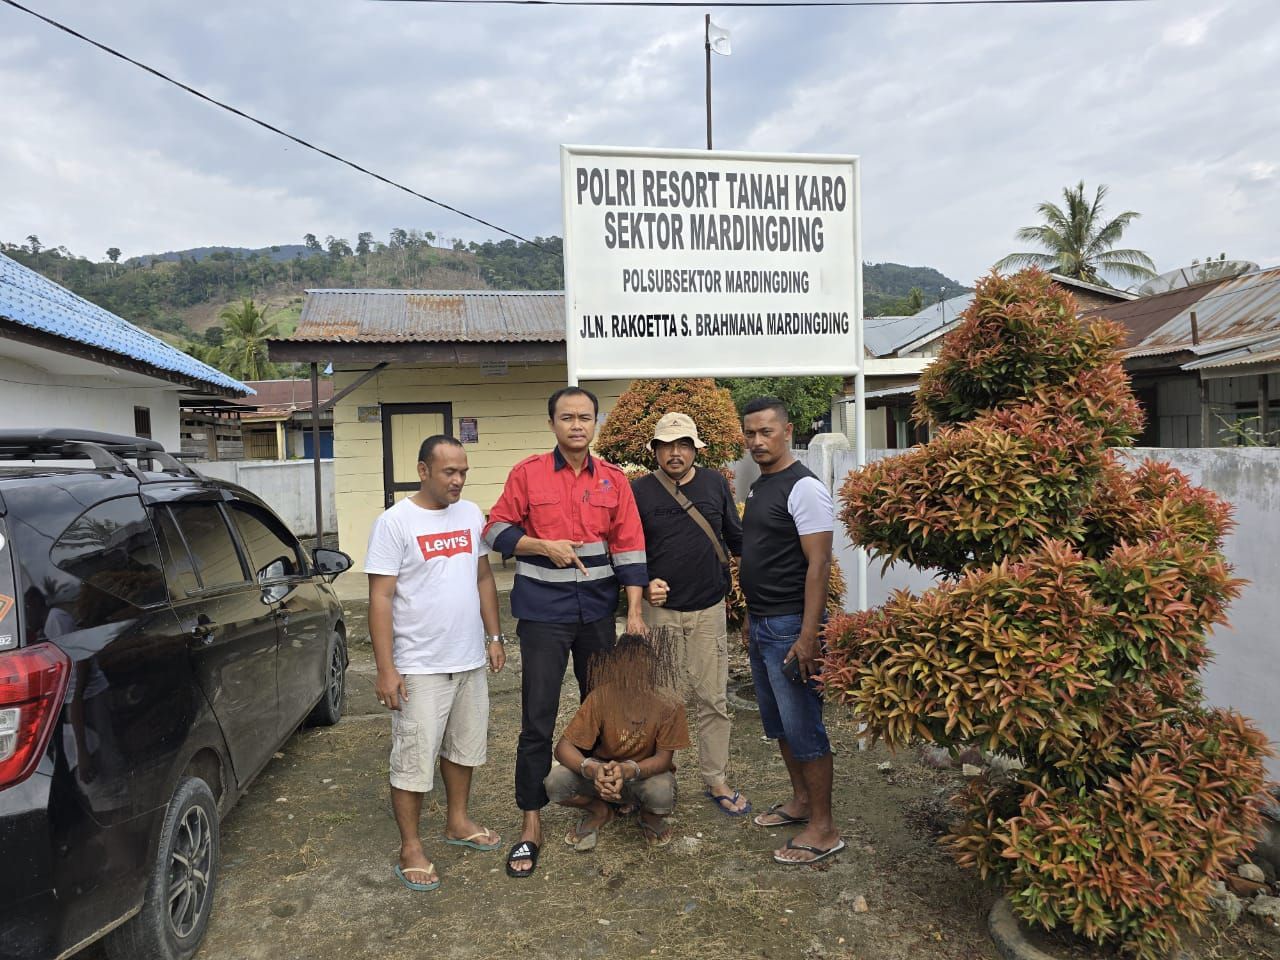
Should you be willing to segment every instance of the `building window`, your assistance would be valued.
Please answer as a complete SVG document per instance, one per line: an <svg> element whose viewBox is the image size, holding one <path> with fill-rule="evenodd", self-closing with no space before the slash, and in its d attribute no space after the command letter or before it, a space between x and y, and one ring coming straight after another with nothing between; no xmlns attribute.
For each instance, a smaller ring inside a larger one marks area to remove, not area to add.
<svg viewBox="0 0 1280 960"><path fill-rule="evenodd" d="M151 416L151 412L148 407L134 406L134 432L135 436L146 439L152 439Z"/></svg>

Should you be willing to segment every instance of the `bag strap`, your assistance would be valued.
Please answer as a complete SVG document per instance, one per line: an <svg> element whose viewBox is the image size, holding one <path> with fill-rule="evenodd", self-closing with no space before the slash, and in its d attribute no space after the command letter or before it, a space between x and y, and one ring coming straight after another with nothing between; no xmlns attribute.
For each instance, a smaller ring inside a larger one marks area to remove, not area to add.
<svg viewBox="0 0 1280 960"><path fill-rule="evenodd" d="M729 565L729 559L723 546L707 520L688 497L681 492L678 487L670 477L660 470L654 470L653 475L667 492L709 538L719 560L722 565Z"/></svg>

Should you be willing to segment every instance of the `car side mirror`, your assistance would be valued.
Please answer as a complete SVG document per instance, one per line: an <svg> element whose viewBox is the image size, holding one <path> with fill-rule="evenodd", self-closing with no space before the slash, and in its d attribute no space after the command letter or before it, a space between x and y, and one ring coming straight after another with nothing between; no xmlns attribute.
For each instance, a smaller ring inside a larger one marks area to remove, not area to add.
<svg viewBox="0 0 1280 960"><path fill-rule="evenodd" d="M326 548L316 548L313 552L313 558L317 572L323 576L333 578L351 568L353 564L352 558L344 552L338 550Z"/></svg>

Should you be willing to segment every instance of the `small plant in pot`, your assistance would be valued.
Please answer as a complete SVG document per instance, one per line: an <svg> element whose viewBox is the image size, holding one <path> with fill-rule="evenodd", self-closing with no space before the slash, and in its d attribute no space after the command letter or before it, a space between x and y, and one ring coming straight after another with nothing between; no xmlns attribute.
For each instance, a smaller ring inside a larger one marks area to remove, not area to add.
<svg viewBox="0 0 1280 960"><path fill-rule="evenodd" d="M1011 778L972 780L956 799L962 815L945 842L961 864L1003 884L1014 913L1024 921L1062 929L1144 960L1168 955L1184 927L1199 929L1213 884L1253 842L1265 778L1266 737L1243 716L1205 706L1199 674L1209 657L1206 637L1242 587L1221 555L1230 522L1230 507L1162 462L1127 468L1114 449L1132 443L1142 421L1117 352L1124 332L1114 323L1078 319L1072 296L1032 269L1010 277L992 275L979 282L973 303L922 379L914 415L934 430L930 443L850 475L843 485L841 515L851 539L877 557L942 571L943 584L917 596L901 591L877 610L840 617L828 627L827 691L853 708L873 734L898 747L920 739L953 748L969 744L1018 757L1024 768Z"/></svg>

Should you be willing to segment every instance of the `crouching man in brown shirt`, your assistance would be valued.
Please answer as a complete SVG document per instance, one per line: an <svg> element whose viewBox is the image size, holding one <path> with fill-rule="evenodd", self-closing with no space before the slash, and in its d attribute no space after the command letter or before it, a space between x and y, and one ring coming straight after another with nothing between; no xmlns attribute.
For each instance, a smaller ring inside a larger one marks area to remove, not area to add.
<svg viewBox="0 0 1280 960"><path fill-rule="evenodd" d="M543 782L551 802L583 811L577 825L566 834L565 842L582 852L595 848L599 830L615 818L615 807L637 809L639 825L647 843L661 847L672 839L667 819L674 810L676 795L674 752L690 745L685 707L676 695L674 649L669 629L646 637L624 633L609 652L598 655L591 665L591 691L564 731L553 752L559 763Z"/></svg>

